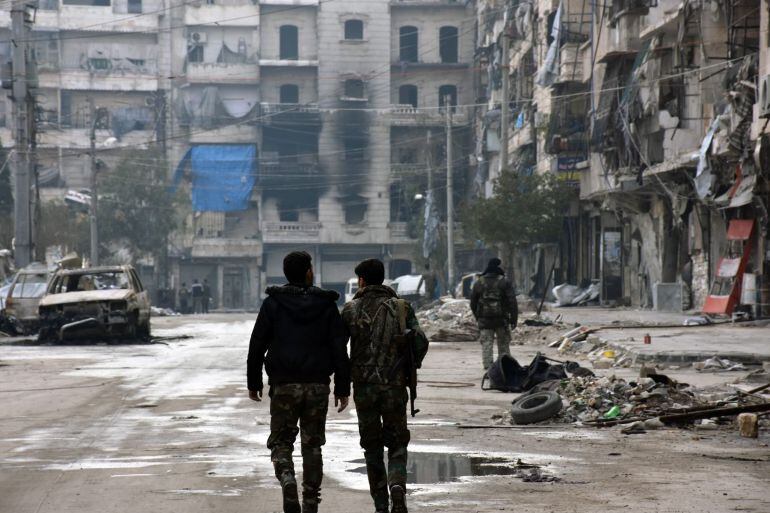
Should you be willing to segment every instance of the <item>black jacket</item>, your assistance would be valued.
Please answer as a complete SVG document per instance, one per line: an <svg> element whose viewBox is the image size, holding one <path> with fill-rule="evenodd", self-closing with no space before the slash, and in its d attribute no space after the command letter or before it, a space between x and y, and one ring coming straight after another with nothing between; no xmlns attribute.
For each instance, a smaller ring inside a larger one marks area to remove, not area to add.
<svg viewBox="0 0 770 513"><path fill-rule="evenodd" d="M263 302L251 336L247 367L248 389L254 391L262 390L262 367L264 362L270 385L293 383L316 383L329 384L332 372L335 378L334 395L344 397L350 395L350 363L347 352L347 334L336 304L339 295L335 292L313 287L302 287L294 285L267 288L268 298Z"/></svg>

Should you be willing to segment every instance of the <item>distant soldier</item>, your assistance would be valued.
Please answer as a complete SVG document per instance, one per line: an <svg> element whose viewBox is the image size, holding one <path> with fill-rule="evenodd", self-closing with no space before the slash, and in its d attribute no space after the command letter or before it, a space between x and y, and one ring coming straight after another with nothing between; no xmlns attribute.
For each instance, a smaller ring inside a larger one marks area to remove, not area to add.
<svg viewBox="0 0 770 513"><path fill-rule="evenodd" d="M193 313L197 314L202 312L203 286L199 283L198 279L194 279L191 287L192 303L192 307Z"/></svg>
<svg viewBox="0 0 770 513"><path fill-rule="evenodd" d="M209 285L207 279L204 279L202 287L202 313L207 314L209 313L209 305L211 297L211 290Z"/></svg>
<svg viewBox="0 0 770 513"><path fill-rule="evenodd" d="M371 496L377 513L386 513L392 500L392 513L406 513L406 485L407 447L411 436L407 426L407 378L403 369L407 351L412 350L416 367L419 367L428 350L428 340L420 329L412 307L397 296L393 289L384 285L384 265L380 260L370 259L362 262L355 268L359 289L353 300L345 305L342 316L351 336L351 374L354 387L354 400L357 411L361 446L364 452ZM396 337L404 334L405 330L412 330L413 337L405 339L414 347L399 347ZM388 447L388 469L384 463L384 447Z"/></svg>
<svg viewBox="0 0 770 513"><path fill-rule="evenodd" d="M249 397L256 402L261 400L263 387L262 376L263 361L269 378L271 432L267 442L276 475L282 487L284 513L317 513L323 473L322 448L325 442L325 428L330 390L330 375L334 373L334 386L335 405L340 413L348 405L350 390L350 362L346 351L347 335L336 304L339 294L312 286L314 280L310 254L304 252L292 252L285 257L283 267L288 285L267 288L268 297L262 304L251 338L247 366ZM301 451L303 459L302 506L300 510L292 453L297 433L301 431Z"/></svg>
<svg viewBox="0 0 770 513"><path fill-rule="evenodd" d="M501 259L493 258L489 262L486 269L473 286L471 294L471 309L478 323L482 348L482 362L485 371L493 364L493 347L495 338L497 338L498 356L509 355L511 338L509 328L517 327L518 310L515 292L512 285L501 268Z"/></svg>
<svg viewBox="0 0 770 513"><path fill-rule="evenodd" d="M183 282L181 287L179 291L179 303L180 313L185 314L189 313L189 307L190 293L186 285L186 282Z"/></svg>
<svg viewBox="0 0 770 513"><path fill-rule="evenodd" d="M425 285L426 296L429 302L439 298L437 297L438 287L438 278L435 271L431 270L430 263L426 263L424 272L422 276Z"/></svg>

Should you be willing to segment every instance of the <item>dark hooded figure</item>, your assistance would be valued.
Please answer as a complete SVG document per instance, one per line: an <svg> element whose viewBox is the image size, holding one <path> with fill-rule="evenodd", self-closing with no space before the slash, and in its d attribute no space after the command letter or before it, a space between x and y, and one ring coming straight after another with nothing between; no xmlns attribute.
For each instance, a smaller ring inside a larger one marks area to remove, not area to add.
<svg viewBox="0 0 770 513"><path fill-rule="evenodd" d="M509 347L511 339L509 327L515 328L518 320L518 310L516 296L513 287L501 267L501 260L493 257L489 262L487 268L473 286L471 297L471 308L479 326L482 349L482 362L485 371L493 364L493 347L495 338L497 339L498 357L511 352Z"/></svg>
<svg viewBox="0 0 770 513"><path fill-rule="evenodd" d="M270 399L271 433L267 442L276 475L281 484L283 495L283 511L289 513L314 513L318 511L322 478L322 447L325 442L325 428L330 390L330 375L334 374L335 405L340 413L347 406L350 393L350 364L347 352L347 334L336 304L338 293L311 286L314 280L310 254L303 252L292 252L284 260L284 273L289 283L279 287L269 287L266 292L268 296L262 305L251 337L247 366L249 397L255 401L261 401L263 387L262 376L263 362L267 373ZM301 431L301 451L303 459L302 504L300 508L292 454L297 433Z"/></svg>

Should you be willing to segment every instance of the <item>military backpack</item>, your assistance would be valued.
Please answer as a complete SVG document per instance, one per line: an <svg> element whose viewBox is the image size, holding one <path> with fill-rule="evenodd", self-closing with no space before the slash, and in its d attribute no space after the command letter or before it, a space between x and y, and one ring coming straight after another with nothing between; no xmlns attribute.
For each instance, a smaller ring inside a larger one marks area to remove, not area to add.
<svg viewBox="0 0 770 513"><path fill-rule="evenodd" d="M356 327L359 335L357 343L351 345L352 378L354 382L359 382L385 384L404 384L404 378L403 373L397 372L401 349L396 339L405 332L406 324L407 301L397 298L389 298L379 304L373 314L365 310L363 300L359 303L356 314Z"/></svg>
<svg viewBox="0 0 770 513"><path fill-rule="evenodd" d="M479 300L477 317L482 318L497 318L506 316L504 291L501 286L501 282L505 277L498 275L493 277L487 276L482 277L481 280L483 290Z"/></svg>

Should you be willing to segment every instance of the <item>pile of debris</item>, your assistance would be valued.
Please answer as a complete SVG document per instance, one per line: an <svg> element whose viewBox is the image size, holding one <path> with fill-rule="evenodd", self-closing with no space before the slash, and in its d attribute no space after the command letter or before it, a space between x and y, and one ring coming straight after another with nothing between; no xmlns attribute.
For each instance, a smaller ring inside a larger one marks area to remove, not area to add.
<svg viewBox="0 0 770 513"><path fill-rule="evenodd" d="M470 308L470 301L466 299L456 299L446 296L437 301L429 304L418 311L416 315L421 327L431 341L459 342L479 340L479 330L475 319Z"/></svg>
<svg viewBox="0 0 770 513"><path fill-rule="evenodd" d="M651 374L633 381L627 381L614 376L606 377L573 377L559 382L554 390L562 396L564 407L556 420L560 422L572 423L577 422L588 423L601 420L608 420L633 417L647 417L656 418L665 412L705 405L686 385L677 383L663 375Z"/></svg>

